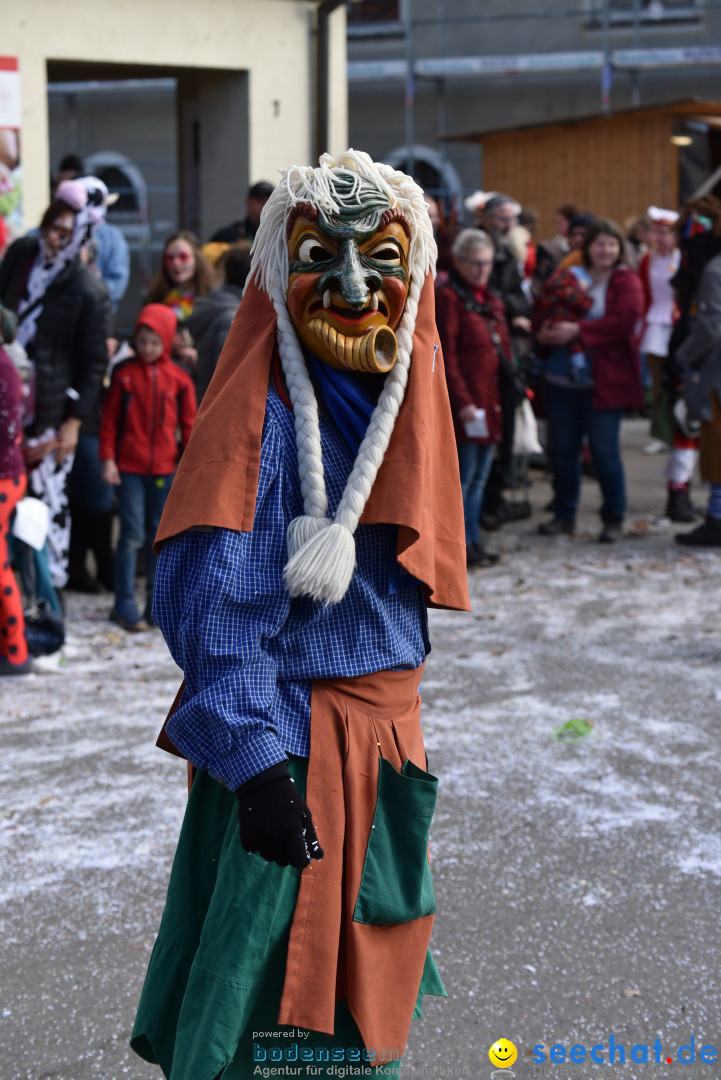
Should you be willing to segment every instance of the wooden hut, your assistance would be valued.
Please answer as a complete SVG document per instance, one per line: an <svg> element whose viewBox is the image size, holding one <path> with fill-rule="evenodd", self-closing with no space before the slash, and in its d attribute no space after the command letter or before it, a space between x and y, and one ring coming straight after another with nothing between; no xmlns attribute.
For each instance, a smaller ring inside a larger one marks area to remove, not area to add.
<svg viewBox="0 0 721 1080"><path fill-rule="evenodd" d="M555 233L555 210L560 204L572 202L600 216L608 216L621 223L631 215L643 213L650 204L673 208L692 195L697 185L721 163L721 103L687 101L666 105L620 111L610 116L597 116L509 129L450 136L453 140L476 142L482 145L482 189L508 193L524 205L534 207L540 214L538 236L547 236Z"/></svg>

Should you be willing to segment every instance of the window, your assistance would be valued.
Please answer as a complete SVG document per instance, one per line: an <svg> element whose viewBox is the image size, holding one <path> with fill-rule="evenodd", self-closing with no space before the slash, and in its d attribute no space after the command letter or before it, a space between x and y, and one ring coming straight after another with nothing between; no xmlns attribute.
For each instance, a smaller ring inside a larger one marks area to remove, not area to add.
<svg viewBox="0 0 721 1080"><path fill-rule="evenodd" d="M347 5L347 22L348 32L354 36L367 36L381 34L398 33L402 31L401 19L402 15L402 0L357 0Z"/></svg>
<svg viewBox="0 0 721 1080"><path fill-rule="evenodd" d="M636 20L646 29L655 25L676 24L683 22L699 22L701 12L701 0L635 0L608 0L609 22L612 27L633 25ZM604 11L604 0L588 0L588 26L594 28L599 28L603 25Z"/></svg>

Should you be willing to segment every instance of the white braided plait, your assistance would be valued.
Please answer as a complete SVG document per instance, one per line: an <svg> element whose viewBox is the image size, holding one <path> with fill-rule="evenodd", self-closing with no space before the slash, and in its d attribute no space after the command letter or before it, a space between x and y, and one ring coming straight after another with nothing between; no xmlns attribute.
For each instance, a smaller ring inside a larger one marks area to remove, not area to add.
<svg viewBox="0 0 721 1080"><path fill-rule="evenodd" d="M289 395L293 406L300 479L305 514L313 518L325 518L328 505L323 470L317 401L298 339L286 305L285 294L276 284L272 298L277 317L277 331L279 350Z"/></svg>
<svg viewBox="0 0 721 1080"><path fill-rule="evenodd" d="M345 595L355 568L355 531L387 449L407 386L420 293L427 273L435 269L436 247L422 190L408 175L374 161L365 153L349 150L336 160L324 154L317 169L297 166L282 172L282 180L264 208L253 250L252 275L272 299L277 316L279 351L293 409L304 515L291 522L287 532L288 562L285 568L286 583L292 596L306 595L325 603L336 603ZM386 196L391 206L400 209L411 224L409 259L410 286L404 312L396 332L399 358L387 377L332 522L328 516L316 398L302 351L286 305L289 260L286 232L287 217L297 203L308 202L329 216L361 203L360 178L367 179ZM357 174L360 181L345 194L341 205L331 181L335 169Z"/></svg>

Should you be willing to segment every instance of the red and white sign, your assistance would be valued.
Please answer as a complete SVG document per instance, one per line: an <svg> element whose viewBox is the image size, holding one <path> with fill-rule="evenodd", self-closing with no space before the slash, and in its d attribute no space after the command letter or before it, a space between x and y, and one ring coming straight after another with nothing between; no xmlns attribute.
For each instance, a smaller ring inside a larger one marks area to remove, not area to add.
<svg viewBox="0 0 721 1080"><path fill-rule="evenodd" d="M22 196L22 174L20 156L21 105L20 96L20 78L17 58L0 56L0 258L10 240L24 232Z"/></svg>
<svg viewBox="0 0 721 1080"><path fill-rule="evenodd" d="M17 58L0 56L0 128L11 128L19 130L21 126L20 77Z"/></svg>

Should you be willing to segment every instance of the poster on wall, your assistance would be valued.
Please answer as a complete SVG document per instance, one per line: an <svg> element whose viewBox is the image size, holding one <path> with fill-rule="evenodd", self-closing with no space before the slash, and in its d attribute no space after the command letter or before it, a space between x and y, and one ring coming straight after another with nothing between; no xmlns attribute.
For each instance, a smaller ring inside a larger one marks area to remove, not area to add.
<svg viewBox="0 0 721 1080"><path fill-rule="evenodd" d="M0 56L0 257L9 242L23 233L21 158L20 144L21 126L20 77L17 58Z"/></svg>

